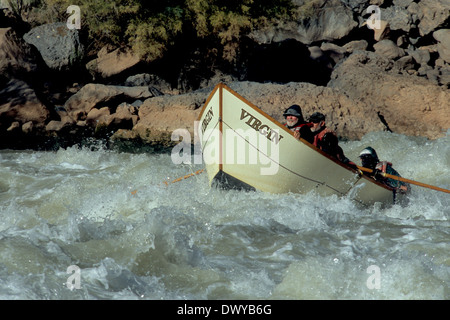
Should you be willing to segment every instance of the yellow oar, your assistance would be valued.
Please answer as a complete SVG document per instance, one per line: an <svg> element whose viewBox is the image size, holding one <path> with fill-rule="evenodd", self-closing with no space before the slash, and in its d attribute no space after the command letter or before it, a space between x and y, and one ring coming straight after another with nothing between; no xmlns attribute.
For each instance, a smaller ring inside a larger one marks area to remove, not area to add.
<svg viewBox="0 0 450 320"><path fill-rule="evenodd" d="M191 177L199 174L203 172L206 169L202 169L200 170L199 170L195 172L184 176L176 179L170 182L165 181L163 182L167 185L177 182L178 182Z"/></svg>
<svg viewBox="0 0 450 320"><path fill-rule="evenodd" d="M439 191L447 193L450 193L450 190L445 189L438 187L430 185L420 182L412 180L397 176L381 172L379 173L384 177L401 181L405 182L419 186ZM374 170L368 168L357 166L361 171L372 173L373 171Z"/></svg>

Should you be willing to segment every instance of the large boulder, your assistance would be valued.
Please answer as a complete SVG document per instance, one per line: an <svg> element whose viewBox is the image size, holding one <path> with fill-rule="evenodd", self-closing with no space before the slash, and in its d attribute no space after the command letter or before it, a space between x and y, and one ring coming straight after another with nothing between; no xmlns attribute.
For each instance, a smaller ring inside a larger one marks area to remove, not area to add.
<svg viewBox="0 0 450 320"><path fill-rule="evenodd" d="M127 48L120 48L110 51L109 51L107 45L101 49L97 55L97 58L89 62L86 67L93 76L95 78L99 77L102 78L108 78L119 74L137 65L141 61L139 56L137 55L131 50Z"/></svg>
<svg viewBox="0 0 450 320"><path fill-rule="evenodd" d="M397 46L394 42L388 39L384 39L374 45L375 52L388 58L389 59L396 59L401 57L405 55L405 51Z"/></svg>
<svg viewBox="0 0 450 320"><path fill-rule="evenodd" d="M63 107L69 115L74 121L85 120L87 115L94 107L99 109L105 106L109 107L115 111L115 110L120 103L129 101L133 102L138 99L146 99L154 96L148 87L134 87L116 86L90 83L86 85L79 91L68 99Z"/></svg>
<svg viewBox="0 0 450 320"><path fill-rule="evenodd" d="M128 77L124 83L124 86L128 86L132 87L137 86L147 86L154 91L155 96L159 95L168 94L175 94L179 93L178 91L173 89L171 85L166 81L157 75L145 73L141 73Z"/></svg>
<svg viewBox="0 0 450 320"><path fill-rule="evenodd" d="M438 41L437 48L439 55L443 60L450 64L450 29L441 29L433 33L433 37Z"/></svg>
<svg viewBox="0 0 450 320"><path fill-rule="evenodd" d="M61 119L60 121L54 120L49 122L46 128L47 131L56 132L68 127L95 127L99 125L109 126L111 124L116 127L123 126L124 122L129 127L128 123L136 124L137 118L133 107L120 107L124 103L132 103L138 100L144 100L155 95L149 87L134 87L116 86L90 83L86 85L75 94L68 99L58 112Z"/></svg>
<svg viewBox="0 0 450 320"><path fill-rule="evenodd" d="M402 6L402 3L397 1L398 5L394 5L384 9L380 9L381 13L381 17L384 21L388 21L390 30L401 30L407 32L409 32L413 26L413 19L411 13L407 10L406 6L409 4L406 0Z"/></svg>
<svg viewBox="0 0 450 320"><path fill-rule="evenodd" d="M352 10L340 1L336 0L327 1L322 0L316 1L294 1L299 7L299 19L295 22L280 22L277 26L253 32L250 37L259 43L266 43L277 42L289 39L294 39L305 44L310 44L314 42L328 40L326 41L338 40L348 35L359 24L353 18L353 14Z"/></svg>
<svg viewBox="0 0 450 320"><path fill-rule="evenodd" d="M0 89L0 130L4 131L9 129L9 131L22 128L23 131L29 132L33 129L39 130L43 129L50 113L46 107L38 98L35 92L28 84L21 80L11 79L1 91Z"/></svg>
<svg viewBox="0 0 450 320"><path fill-rule="evenodd" d="M409 7L411 11L415 13L420 21L418 28L421 36L425 36L431 33L435 30L444 25L445 22L448 21L450 14L450 1L446 0L421 0L416 3L412 3Z"/></svg>
<svg viewBox="0 0 450 320"><path fill-rule="evenodd" d="M68 28L66 23L59 22L57 23L47 24L36 27L24 35L24 40L37 48L48 67L57 71L62 71L70 69L71 67L80 63L84 55L84 50L79 38L78 30Z"/></svg>
<svg viewBox="0 0 450 320"><path fill-rule="evenodd" d="M129 136L141 139L143 141L150 144L168 146L178 143L178 141L172 141L171 138L173 132L178 129L186 130L190 133L192 140L194 137L195 120L197 120L199 113L209 94L210 88L203 90L199 90L189 93L171 96L160 96L148 99L139 107L139 120L132 130L132 134L126 131L119 131L114 138L119 139L123 139Z"/></svg>
<svg viewBox="0 0 450 320"><path fill-rule="evenodd" d="M364 103L367 116L377 113L391 131L408 135L424 136L433 139L443 136L450 127L450 115L449 111L450 91L443 87L435 85L426 79L407 74L400 74L394 69L395 64L391 60L372 52L364 52L360 51L354 53L342 63L335 68L328 86L346 94L350 99Z"/></svg>

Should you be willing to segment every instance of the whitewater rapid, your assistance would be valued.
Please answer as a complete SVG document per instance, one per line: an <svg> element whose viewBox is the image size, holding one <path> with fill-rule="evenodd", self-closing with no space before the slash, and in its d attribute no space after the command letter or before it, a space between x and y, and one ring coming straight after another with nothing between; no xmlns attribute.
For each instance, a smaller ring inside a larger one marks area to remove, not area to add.
<svg viewBox="0 0 450 320"><path fill-rule="evenodd" d="M108 150L100 144L95 147L73 147L52 152L0 150L0 299L321 299L450 299L450 275L449 240L450 194L414 186L408 204L404 207L397 205L384 209L379 206L361 207L346 198L293 194L277 195L259 192L224 191L209 188L205 172L171 184L176 179L204 168L200 165L174 165L169 153L122 152L118 150ZM340 142L347 157L356 162L359 151L368 146L374 147L382 160L390 160L403 177L450 190L450 133L434 141L384 132L367 134L361 141Z"/></svg>

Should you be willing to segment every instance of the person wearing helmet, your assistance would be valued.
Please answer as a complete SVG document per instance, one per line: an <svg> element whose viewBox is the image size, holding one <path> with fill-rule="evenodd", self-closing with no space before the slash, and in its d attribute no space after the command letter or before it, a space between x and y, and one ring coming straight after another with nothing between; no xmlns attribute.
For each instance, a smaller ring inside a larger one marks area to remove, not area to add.
<svg viewBox="0 0 450 320"><path fill-rule="evenodd" d="M338 139L335 133L331 130L326 127L325 120L325 115L319 112L316 112L311 115L309 119L311 127L314 137L313 145L330 155L336 158L340 161L350 166L355 169L357 168L356 164L348 159L344 154L343 150L338 144Z"/></svg>
<svg viewBox="0 0 450 320"><path fill-rule="evenodd" d="M305 140L310 143L313 143L314 137L311 131L309 125L305 121L303 117L301 108L297 105L293 105L286 109L283 115L286 120L285 126L290 130L294 132L294 136L297 140L301 138Z"/></svg>
<svg viewBox="0 0 450 320"><path fill-rule="evenodd" d="M379 160L378 156L376 152L371 146L367 147L361 151L359 157L361 161L362 166L370 169L375 170L376 167L379 162Z"/></svg>
<svg viewBox="0 0 450 320"><path fill-rule="evenodd" d="M369 146L361 151L359 157L361 161L363 167L373 170L371 176L376 180L381 182L390 187L395 189L400 192L407 193L410 189L410 185L404 182L394 179L386 178L381 174L384 173L401 177L401 175L392 167L392 163L385 161L380 161L376 152L373 148Z"/></svg>

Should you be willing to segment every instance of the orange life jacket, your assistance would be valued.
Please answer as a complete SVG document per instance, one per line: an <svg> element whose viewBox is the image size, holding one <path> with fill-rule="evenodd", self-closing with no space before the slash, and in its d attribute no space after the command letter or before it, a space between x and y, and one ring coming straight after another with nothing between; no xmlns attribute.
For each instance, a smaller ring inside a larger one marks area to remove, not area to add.
<svg viewBox="0 0 450 320"><path fill-rule="evenodd" d="M302 123L290 128L289 128L286 123L285 125L289 130L294 131L300 131L300 129L304 126L312 127L312 124L308 123Z"/></svg>
<svg viewBox="0 0 450 320"><path fill-rule="evenodd" d="M319 148L321 148L321 144L320 144L323 139L325 135L325 134L330 133L334 135L336 134L325 126L321 128L319 132L313 132L314 138L314 140L313 145ZM312 123L308 123L310 124L310 127L314 126L313 125Z"/></svg>

